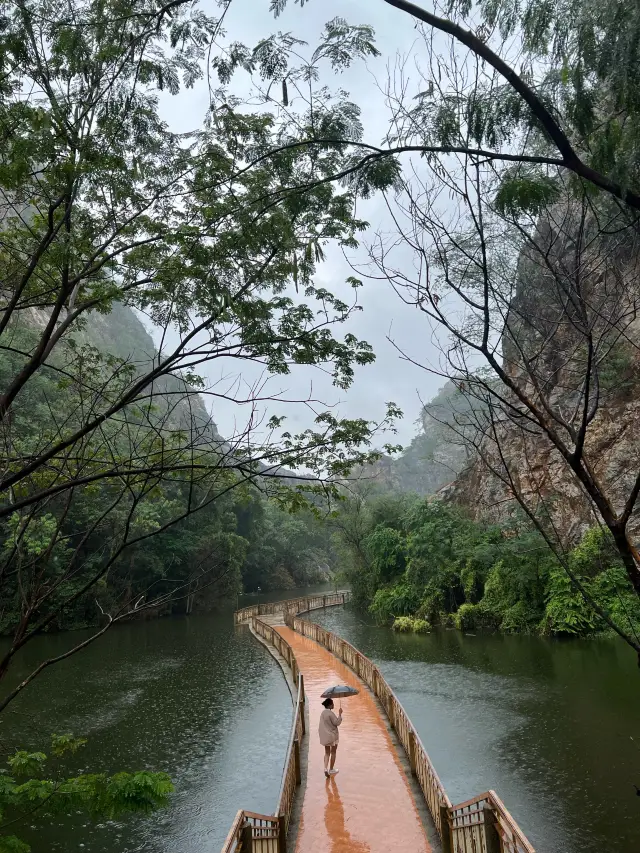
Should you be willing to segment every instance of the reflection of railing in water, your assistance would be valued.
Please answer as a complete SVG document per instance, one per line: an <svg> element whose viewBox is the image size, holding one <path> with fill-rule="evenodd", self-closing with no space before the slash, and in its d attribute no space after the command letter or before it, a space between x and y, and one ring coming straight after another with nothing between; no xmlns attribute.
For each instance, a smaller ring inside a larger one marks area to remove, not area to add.
<svg viewBox="0 0 640 853"><path fill-rule="evenodd" d="M300 618L300 613L344 603L348 598L348 593L312 596L248 607L235 613L235 624L251 621L253 630L277 649L290 666L298 689L294 710L292 730L276 816L271 817L239 812L221 853L286 853L286 840L296 788L300 783L299 760L299 744L304 731L304 693L303 680L292 648L277 631L258 617L266 615L283 614L284 621L290 628L323 646L350 667L377 697L405 751L441 840L443 853L536 853L495 792L490 791L458 805L453 806L417 733L404 709L376 665L349 643L330 631ZM258 825L256 820L264 821L266 826Z"/></svg>

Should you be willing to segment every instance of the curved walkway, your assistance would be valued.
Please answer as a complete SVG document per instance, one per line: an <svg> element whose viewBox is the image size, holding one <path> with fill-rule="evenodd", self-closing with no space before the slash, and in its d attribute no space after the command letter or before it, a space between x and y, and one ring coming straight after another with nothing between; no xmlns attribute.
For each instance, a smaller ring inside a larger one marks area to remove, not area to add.
<svg viewBox="0 0 640 853"><path fill-rule="evenodd" d="M278 626L277 630L292 647L304 678L309 717L309 746L308 773L297 838L295 853L388 853L393 850L411 853L431 853L432 849L428 841L407 779L385 723L373 697L351 670L323 647L286 627ZM341 772L330 780L324 776L323 765L324 748L319 743L317 732L321 706L321 694L327 687L338 683L351 685L360 691L359 695L343 701L344 721L341 727L336 767Z"/></svg>

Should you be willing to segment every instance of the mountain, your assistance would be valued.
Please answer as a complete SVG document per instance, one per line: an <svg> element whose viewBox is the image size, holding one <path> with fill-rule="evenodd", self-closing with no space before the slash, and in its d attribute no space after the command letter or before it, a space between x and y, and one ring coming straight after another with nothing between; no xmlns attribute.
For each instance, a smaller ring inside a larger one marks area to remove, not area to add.
<svg viewBox="0 0 640 853"><path fill-rule="evenodd" d="M132 309L119 303L113 303L110 313L106 314L93 311L89 315L81 334L85 341L103 353L108 353L123 359L127 359L143 368L158 354L152 338ZM200 441L222 441L216 425L207 410L203 400L178 374L161 377L152 387L166 406L175 405L174 410L168 419L168 425L175 429L193 429L198 433ZM184 399L175 404L176 395L184 395Z"/></svg>
<svg viewBox="0 0 640 853"><path fill-rule="evenodd" d="M432 495L454 480L467 464L469 457L460 433L465 417L469 415L470 405L466 398L450 380L443 386L432 400L423 407L418 420L419 432L400 456L395 458L385 455L378 462L362 471L360 476L372 479L383 490L416 493L420 495Z"/></svg>
<svg viewBox="0 0 640 853"><path fill-rule="evenodd" d="M515 289L509 305L507 334L503 336L502 355L505 370L522 393L538 403L543 419L565 444L569 459L580 458L592 481L617 516L621 514L634 485L640 454L640 353L637 344L640 334L640 240L616 212L585 210L569 197L546 211L537 224L533 240L521 253ZM505 394L519 414L506 417L504 407L497 411L495 433L482 439L483 454L497 471L509 470L510 485L494 474L476 457L446 491L446 498L466 507L475 518L503 522L515 508L514 490L566 546L572 546L599 520L581 484L546 432L537 425L515 397ZM636 537L640 532L640 514L637 508L630 518L629 532ZM586 430L583 446L577 437L585 424Z"/></svg>

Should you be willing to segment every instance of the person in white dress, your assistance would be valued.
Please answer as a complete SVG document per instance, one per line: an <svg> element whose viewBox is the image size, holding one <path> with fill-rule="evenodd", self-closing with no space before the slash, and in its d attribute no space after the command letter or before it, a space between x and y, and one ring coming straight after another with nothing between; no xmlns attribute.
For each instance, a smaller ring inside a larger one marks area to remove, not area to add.
<svg viewBox="0 0 640 853"><path fill-rule="evenodd" d="M321 712L319 724L319 734L320 742L324 747L325 751L324 756L324 773L327 778L335 775L339 772L335 768L336 755L338 746L339 738L338 728L342 722L342 708L340 707L338 715L333 712L334 704L332 699L328 698L323 702L324 710Z"/></svg>

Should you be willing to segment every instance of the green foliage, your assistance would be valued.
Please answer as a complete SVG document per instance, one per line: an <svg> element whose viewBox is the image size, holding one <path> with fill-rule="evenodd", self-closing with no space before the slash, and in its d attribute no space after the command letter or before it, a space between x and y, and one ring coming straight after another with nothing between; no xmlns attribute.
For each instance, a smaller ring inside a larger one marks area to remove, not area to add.
<svg viewBox="0 0 640 853"><path fill-rule="evenodd" d="M72 809L86 813L93 818L104 817L113 819L128 813L149 813L167 805L173 786L167 774L142 771L132 773L122 772L114 775L82 773L71 777L66 775L42 752L29 753L19 750L8 759L9 772L0 773L0 814L8 816L7 824L27 819L36 808L41 815L54 815L67 812ZM51 752L56 757L74 753L85 743L84 739L66 735L52 735ZM31 848L14 835L0 835L0 850L4 853L28 853Z"/></svg>
<svg viewBox="0 0 640 853"><path fill-rule="evenodd" d="M547 602L541 627L544 632L559 635L575 635L582 636L594 633L598 626L599 620L580 592L574 585L566 573L562 568L555 568L549 574L547 589Z"/></svg>
<svg viewBox="0 0 640 853"><path fill-rule="evenodd" d="M568 556L570 568L594 602L609 613L614 622L633 634L640 621L640 604L630 585L624 568L621 564L610 534L597 526L587 531L581 541ZM566 573L554 568L550 573L546 593L547 602L540 628L545 632L563 635L586 635L608 630Z"/></svg>
<svg viewBox="0 0 640 853"><path fill-rule="evenodd" d="M308 497L376 455L371 449L376 424L319 410L310 428L291 433L281 418L266 412L267 429L256 435L257 416L223 441L200 395L266 407L262 385L249 392L208 384L197 370L206 362L262 365L265 374L286 375L298 365L321 365L340 389L349 388L357 368L375 360L371 346L343 327L355 308L315 280L329 243L352 249L366 224L354 214L364 184L334 182L333 176L350 172L350 151L325 137L362 138L360 108L325 80L359 60L378 56L371 27L334 18L311 47L287 33L264 36L254 47L226 41L221 22L195 0L162 7L148 0L26 0L2 5L0 36L0 123L12 131L0 138L0 264L3 270L0 363L0 552L1 632L13 636L8 659L38 632L83 626L149 612L164 614L212 606L243 588L276 588L325 577L334 562L331 546L308 514ZM210 75L212 68L219 80L202 125L177 134L161 116L159 92L174 95ZM364 183L378 187L388 184L393 163L373 164ZM244 103L229 86L234 74L252 74ZM135 316L140 311L162 334L161 353ZM287 493L274 474L305 472ZM380 426L384 431L400 413L391 402ZM282 95L282 105L268 93L273 84ZM262 480L262 498L251 484Z"/></svg>
<svg viewBox="0 0 640 853"><path fill-rule="evenodd" d="M413 631L413 618L408 616L397 616L393 621L392 627L394 631L401 633L408 633Z"/></svg>
<svg viewBox="0 0 640 853"><path fill-rule="evenodd" d="M499 630L506 633L539 632L562 636L584 636L603 631L606 627L556 560L538 532L516 517L507 529L472 521L459 509L437 501L420 501L408 504L400 517L393 511L397 505L388 495L381 500L372 501L364 520L362 541L366 547L366 560L354 561L349 578L359 597L379 622L391 624L396 631L407 632L433 624L452 625L462 631ZM640 622L640 605L629 583L611 539L598 528L592 528L569 554L569 570L578 577L590 596L625 630L636 630ZM389 520L393 527L385 526L381 515L386 505L390 509ZM401 554L405 570L396 558ZM376 525L367 533L367 523Z"/></svg>
<svg viewBox="0 0 640 853"><path fill-rule="evenodd" d="M478 612L480 607L476 604L468 603L463 603L458 609L454 617L456 629L457 628L462 631L472 630L479 627Z"/></svg>
<svg viewBox="0 0 640 853"><path fill-rule="evenodd" d="M404 549L404 540L401 532L390 527L384 527L378 524L364 541L364 545L370 556L370 564L381 583L390 583L404 572L406 561Z"/></svg>
<svg viewBox="0 0 640 853"><path fill-rule="evenodd" d="M503 215L516 218L523 212L536 217L557 200L560 194L560 188L554 180L543 174L536 175L530 174L511 173L504 176L495 197L495 204L498 211Z"/></svg>
<svg viewBox="0 0 640 853"><path fill-rule="evenodd" d="M251 503L246 505L239 524L244 536L249 536L249 547L241 570L243 586L246 591L255 591L258 587L265 591L291 588L321 582L327 579L335 569L336 557L331 539L321 520L308 507L292 513L270 502L260 501L257 493Z"/></svg>
<svg viewBox="0 0 640 853"><path fill-rule="evenodd" d="M405 616L399 616L394 619L392 626L393 630L400 633L425 633L429 632L431 626L427 621L423 619Z"/></svg>
<svg viewBox="0 0 640 853"><path fill-rule="evenodd" d="M398 616L409 616L415 612L419 604L419 597L417 591L407 583L397 583L392 586L380 588L376 592L370 607L371 613L381 622L387 622Z"/></svg>
<svg viewBox="0 0 640 853"><path fill-rule="evenodd" d="M621 180L623 184L637 178L638 148L640 141L638 115L640 104L638 76L640 19L636 5L617 0L601 3L586 3L575 0L552 4L545 0L534 0L521 6L510 0L481 0L476 4L459 3L455 0L449 6L450 10L481 17L492 30L495 26L506 39L517 32L522 48L521 61L528 67L539 66L542 73L536 81L536 90L551 102L573 134L578 150L591 153L591 165Z"/></svg>

